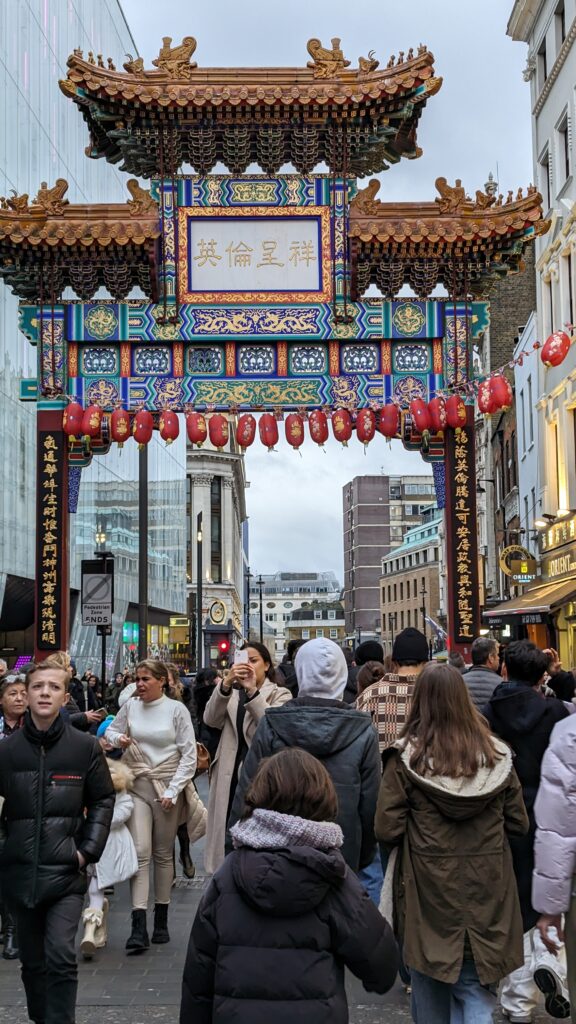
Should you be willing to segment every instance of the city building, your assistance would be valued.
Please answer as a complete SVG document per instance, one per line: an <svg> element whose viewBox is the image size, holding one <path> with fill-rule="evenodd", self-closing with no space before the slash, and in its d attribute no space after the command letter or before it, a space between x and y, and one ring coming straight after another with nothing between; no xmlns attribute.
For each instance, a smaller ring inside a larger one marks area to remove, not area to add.
<svg viewBox="0 0 576 1024"><path fill-rule="evenodd" d="M231 646L240 643L245 634L244 607L246 571L245 547L247 543L245 493L246 486L244 456L240 453L232 435L226 449L218 450L207 441L200 450L189 445L187 456L188 515L187 540L187 567L189 618L191 626L191 644L196 662L196 629L198 514L202 513L202 617L205 645L204 665L217 659L217 638L226 636Z"/></svg>
<svg viewBox="0 0 576 1024"><path fill-rule="evenodd" d="M393 477L382 474L378 476L358 476L343 487L344 589L344 601L347 635L358 640L374 636L381 627L379 588L382 558L402 544L406 531L421 522L424 510L436 500L433 476L417 475Z"/></svg>
<svg viewBox="0 0 576 1024"><path fill-rule="evenodd" d="M69 181L68 200L89 203L124 201L128 196L125 175L104 161L89 160L85 155L86 125L59 89L58 78L65 78L67 57L79 46L94 53L114 54L120 64L123 54L138 52L118 0L86 0L80 5L63 0L11 0L0 5L0 83L3 99L3 115L0 119L0 195L23 194L36 195L43 180L50 186L60 177ZM20 378L37 377L37 352L18 331L18 301L7 286L0 288L0 457L5 484L0 495L0 655L13 664L18 656L31 655L33 650L35 521L35 404L19 401ZM71 517L70 569L72 622L70 645L80 671L89 666L99 671L101 642L94 627L82 627L79 604L80 559L93 557L97 533L104 527L107 547L116 557L115 609L113 631L107 642L107 671L135 655L138 639L136 624L138 597L137 533L138 521L138 458L133 442L128 442L122 452L115 450L82 470L77 510ZM171 650L171 618L186 613L185 552L185 442L182 438L167 450L156 435L149 447L150 546L149 617L148 648L153 652Z"/></svg>
<svg viewBox="0 0 576 1024"><path fill-rule="evenodd" d="M323 637L330 639L342 645L346 635L344 611L344 607L341 601L329 602L314 601L309 604L305 604L291 613L285 624L285 642L296 639L308 640Z"/></svg>
<svg viewBox="0 0 576 1024"><path fill-rule="evenodd" d="M395 634L405 628L417 628L426 634L435 650L443 650L446 623L440 601L440 529L443 524L444 514L432 505L424 512L418 525L406 531L402 544L381 559L381 573L379 581L380 609L380 627L385 653L391 653Z"/></svg>
<svg viewBox="0 0 576 1024"><path fill-rule="evenodd" d="M275 631L275 653L277 657L283 657L287 640L286 633L286 626L293 612L304 606L309 606L316 602L330 602L339 601L341 594L340 584L334 572L287 572L282 571L268 575L252 576L250 580L250 619L251 631L256 623L256 635L258 635L261 608L263 626L268 626Z"/></svg>
<svg viewBox="0 0 576 1024"><path fill-rule="evenodd" d="M543 199L544 214L550 222L550 231L536 239L536 298L534 318L529 319L516 347L516 356L530 352L515 369L519 445L519 518L527 538L535 524L540 531L539 546L540 568L534 583L510 601L492 610L487 622L507 635L526 636L559 649L563 664L572 665L576 659L575 605L576 593L576 565L573 561L573 519L569 513L576 508L576 412L576 346L572 346L561 365L547 368L532 347L535 341L542 344L553 331L571 330L575 317L576 182L573 163L574 85L576 78L576 0L515 0L508 24L508 35L528 46L525 78L530 87L534 179Z"/></svg>

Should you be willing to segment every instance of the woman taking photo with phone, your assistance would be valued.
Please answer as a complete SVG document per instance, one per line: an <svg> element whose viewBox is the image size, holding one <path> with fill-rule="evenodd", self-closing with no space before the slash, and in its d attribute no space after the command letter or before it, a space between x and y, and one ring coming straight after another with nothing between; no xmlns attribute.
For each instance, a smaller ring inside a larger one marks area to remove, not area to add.
<svg viewBox="0 0 576 1024"><path fill-rule="evenodd" d="M253 641L236 653L234 663L212 694L205 708L203 721L206 726L221 730L220 741L211 767L205 854L204 858L206 870L213 874L224 861L226 827L241 768L257 727L267 708L283 704L292 699L290 691L276 684L274 667L268 649L262 644Z"/></svg>

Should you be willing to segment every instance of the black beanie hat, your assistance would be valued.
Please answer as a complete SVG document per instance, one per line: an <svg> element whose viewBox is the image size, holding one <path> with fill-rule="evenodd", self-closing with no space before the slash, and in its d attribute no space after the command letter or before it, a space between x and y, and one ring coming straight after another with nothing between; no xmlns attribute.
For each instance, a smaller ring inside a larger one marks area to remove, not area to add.
<svg viewBox="0 0 576 1024"><path fill-rule="evenodd" d="M418 664L429 660L429 648L427 639L422 632L415 628L406 628L399 633L396 637L393 645L392 656L392 660L398 663L407 662L413 662Z"/></svg>
<svg viewBox="0 0 576 1024"><path fill-rule="evenodd" d="M369 661L383 662L384 656L383 648L381 644L374 640L368 640L361 643L355 650L354 661L357 666L361 666L365 664Z"/></svg>

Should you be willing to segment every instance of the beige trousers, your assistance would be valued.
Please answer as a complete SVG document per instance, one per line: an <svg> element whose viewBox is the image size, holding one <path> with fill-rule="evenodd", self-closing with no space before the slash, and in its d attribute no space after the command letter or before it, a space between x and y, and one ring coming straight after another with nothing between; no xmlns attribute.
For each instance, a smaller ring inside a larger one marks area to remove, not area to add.
<svg viewBox="0 0 576 1024"><path fill-rule="evenodd" d="M184 797L180 796L172 810L165 811L158 800L156 790L150 781L144 778L135 779L132 794L134 798L134 809L128 824L136 849L138 860L138 870L131 880L131 897L133 909L147 909L150 884L150 861L154 861L154 877L155 903L169 904L174 873L173 854L175 840Z"/></svg>

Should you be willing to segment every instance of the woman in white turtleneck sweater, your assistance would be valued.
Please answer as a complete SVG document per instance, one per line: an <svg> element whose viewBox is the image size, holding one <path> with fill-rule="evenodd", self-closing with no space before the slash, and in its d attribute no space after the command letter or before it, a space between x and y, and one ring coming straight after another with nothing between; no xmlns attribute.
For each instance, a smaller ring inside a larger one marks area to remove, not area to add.
<svg viewBox="0 0 576 1024"><path fill-rule="evenodd" d="M168 677L166 666L161 662L149 659L140 663L135 670L136 696L125 703L106 732L105 738L111 745L126 750L123 759L134 774L134 810L128 825L134 841L138 857L138 871L131 881L132 908L132 932L125 946L129 954L141 953L149 946L146 919L149 891L150 860L154 862L155 901L153 943L169 942L167 915L173 879L173 849L184 800L196 769L196 742L190 716L184 705L167 697Z"/></svg>

